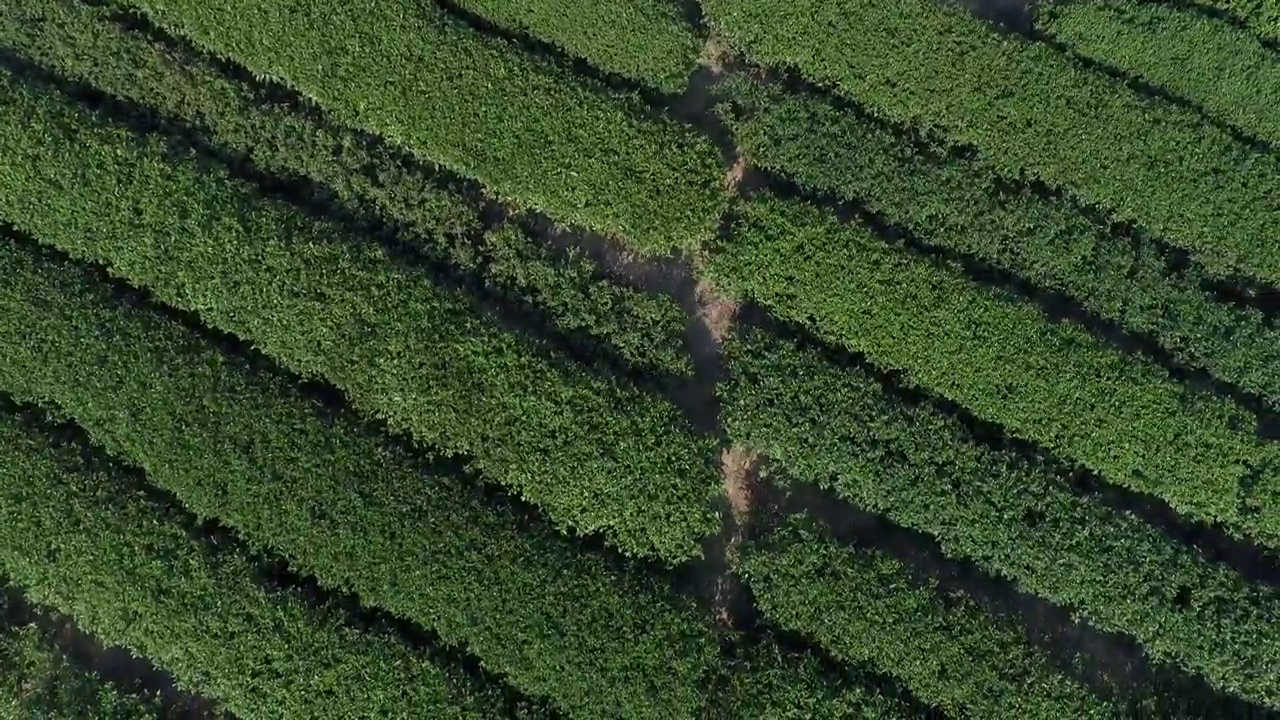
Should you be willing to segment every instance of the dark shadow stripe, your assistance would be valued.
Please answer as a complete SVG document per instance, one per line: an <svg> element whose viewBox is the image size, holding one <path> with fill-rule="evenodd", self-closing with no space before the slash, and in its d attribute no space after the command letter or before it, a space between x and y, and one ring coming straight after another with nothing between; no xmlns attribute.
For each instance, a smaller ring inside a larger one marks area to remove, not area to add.
<svg viewBox="0 0 1280 720"><path fill-rule="evenodd" d="M1079 681L1090 690L1126 708L1127 714L1138 715L1141 707L1159 707L1159 714L1192 711L1200 718L1276 718L1277 713L1213 688L1204 679L1176 666L1151 660L1138 642L1128 635L1104 632L1073 619L1071 610L1020 590L1009 581L986 574L970 561L948 558L930 535L893 524L884 517L865 512L810 484L794 482L780 505L783 513L803 513L818 520L840 543L853 547L872 547L904 563L918 582L936 581L942 591L960 591L1007 626L1022 632L1028 642L1041 651L1060 672Z"/></svg>
<svg viewBox="0 0 1280 720"><path fill-rule="evenodd" d="M1131 513L1157 530L1175 544L1192 547L1209 562L1221 563L1251 582L1280 588L1280 554L1248 540L1234 537L1220 526L1189 519L1180 515L1161 498L1110 483L1100 476L1032 442L1011 436L1000 424L981 419L959 404L915 386L906 385L900 372L878 368L861 354L825 341L809 330L771 315L757 304L746 304L740 314L740 324L760 329L804 349L813 351L832 365L866 375L879 383L888 398L905 406L939 413L961 425L974 443L1001 453L1009 453L1027 465L1047 467L1065 479L1077 495L1093 498L1118 511Z"/></svg>
<svg viewBox="0 0 1280 720"><path fill-rule="evenodd" d="M1228 25L1251 36L1263 47L1273 52L1280 54L1280 39L1273 38L1262 35L1253 27L1247 19L1226 9L1211 6L1191 0L1142 0L1153 4L1157 3L1179 11L1196 14ZM1054 0L1060 2L1064 0Z"/></svg>
<svg viewBox="0 0 1280 720"><path fill-rule="evenodd" d="M198 166L226 169L233 178L249 183L260 197L287 203L318 222L331 225L359 243L372 237L397 266L425 274L437 285L460 293L469 300L474 313L494 321L500 328L523 340L526 348L571 375L583 370L608 381L635 387L666 400L688 414L691 407L684 401L690 380L663 372L634 366L607 342L584 331L559 329L548 311L522 301L517 295L489 285L483 277L462 272L422 250L406 227L345 204L330 189L306 177L275 175L261 171L250 157L221 147L183 123L107 94L85 84L66 80L55 73L0 51L0 64L28 83L56 90L137 135L153 135L165 140L174 163L194 161ZM702 415L691 413L685 418L696 432L713 432Z"/></svg>
<svg viewBox="0 0 1280 720"><path fill-rule="evenodd" d="M75 449L88 467L110 473L125 480L125 487L136 491L165 510L169 521L183 528L191 539L204 547L211 556L232 552L249 559L259 582L269 592L294 592L312 605L334 613L347 625L368 634L383 634L395 637L450 673L459 673L476 689L497 688L509 713L518 708L533 708L541 716L556 718L559 714L548 700L525 695L507 683L504 675L487 669L464 647L446 644L433 631L379 608L362 606L357 595L327 589L313 576L300 574L290 569L287 560L244 542L236 532L216 519L202 521L188 510L177 496L149 482L142 469L110 455L94 444L83 429L71 422L54 422L46 411L34 405L15 403L7 393L0 392L0 408L18 414L31 426L63 446Z"/></svg>
<svg viewBox="0 0 1280 720"><path fill-rule="evenodd" d="M710 30L706 15L699 0L667 0L677 9L687 25L701 38L707 37Z"/></svg>
<svg viewBox="0 0 1280 720"><path fill-rule="evenodd" d="M1089 57L1047 31L1036 27L1025 35L1029 40L1043 44L1064 55L1081 68L1103 75L1130 90L1147 102L1165 102L1195 114L1204 123L1226 134L1235 142L1260 155L1276 155L1276 149L1270 141L1248 130L1220 117L1197 101L1181 95L1145 80L1138 73L1102 60Z"/></svg>
<svg viewBox="0 0 1280 720"><path fill-rule="evenodd" d="M1272 408L1266 399L1235 384L1217 377L1207 370L1184 362L1163 347L1155 336L1129 330L1119 323L1097 314L1066 293L1048 289L973 255L932 243L925 237L916 235L909 226L898 223L856 201L850 201L834 194L811 190L780 174L754 170L761 179L751 185L766 188L771 194L791 200L800 200L830 212L842 223L863 225L891 245L906 248L942 268L960 270L965 277L983 287L994 290L1011 299L1034 305L1051 323L1071 323L1084 328L1106 347L1124 356L1145 358L1167 372L1176 381L1197 390L1234 403L1254 415L1260 429L1272 422L1279 411Z"/></svg>
<svg viewBox="0 0 1280 720"><path fill-rule="evenodd" d="M232 61L212 54L183 37L172 35L145 16L135 12L115 10L108 16L124 30L145 37L147 41L179 58L182 64L200 66L221 76L225 80L242 86L261 103L283 106L317 126L346 139L376 161L377 165L363 169L366 178L378 186L378 167L395 166L416 182L454 194L478 209L483 228L490 229L512 220L563 262L574 245L578 245L597 265L597 277L623 286L658 294L664 290L634 280L625 272L614 273L611 265L600 260L590 250L596 243L607 243L625 251L620 242L582 228L568 227L535 210L523 208L518 211L503 205L478 181L421 158L373 133L344 125L330 118L325 110L313 101L282 84L260 77ZM654 262L666 265L667 259L655 258ZM95 6L99 0L82 0Z"/></svg>
<svg viewBox="0 0 1280 720"><path fill-rule="evenodd" d="M1136 223L1118 218L1108 209L1082 200L1070 189L1041 180L1024 173L1018 177L1000 177L1000 187L1014 193L1026 193L1048 204L1061 205L1103 229L1119 242L1138 244L1149 249L1164 261L1168 282L1183 284L1188 273L1197 278L1196 287L1219 302L1240 308L1260 311L1271 328L1280 325L1280 287L1241 273L1222 275L1211 273L1187 250L1142 228ZM834 86L809 80L794 68L751 65L742 71L789 94L813 98L842 113L852 115L862 122L874 125L934 164L943 165L951 161L971 161L984 155L972 144L954 142L941 132L886 120L854 101L840 94Z"/></svg>
<svg viewBox="0 0 1280 720"><path fill-rule="evenodd" d="M35 625L41 633L43 643L62 655L73 668L94 675L112 685L123 694L146 700L157 699L163 718L194 720L231 720L235 717L230 713L219 709L214 701L177 687L173 676L156 666L147 659L120 647L105 645L94 636L80 629L73 618L33 604L8 580L0 579L4 596L0 606L5 610L0 622L9 627ZM0 392L0 412L16 414L20 410L8 397Z"/></svg>
<svg viewBox="0 0 1280 720"><path fill-rule="evenodd" d="M704 94L697 91L695 81L700 69L695 68L685 92L676 94L660 90L649 85L644 80L597 68L589 60L526 31L502 25L461 6L453 0L431 0L442 10L460 25L482 35L501 39L522 51L571 75L599 85L617 94L637 117L678 122L710 139L723 149L723 131L707 108Z"/></svg>
<svg viewBox="0 0 1280 720"><path fill-rule="evenodd" d="M941 709L930 705L916 696L907 685L893 676L862 665L856 665L843 661L818 643L801 633L787 630L762 618L741 641L739 648L729 652L730 659L746 649L772 644L787 654L809 658L817 662L822 677L834 687L843 690L858 688L870 690L870 694L883 696L902 704L908 717L936 720L949 720L950 716Z"/></svg>
<svg viewBox="0 0 1280 720"><path fill-rule="evenodd" d="M961 7L973 15L992 24L1001 34L1024 34L1032 29L1035 0L937 0L940 4Z"/></svg>

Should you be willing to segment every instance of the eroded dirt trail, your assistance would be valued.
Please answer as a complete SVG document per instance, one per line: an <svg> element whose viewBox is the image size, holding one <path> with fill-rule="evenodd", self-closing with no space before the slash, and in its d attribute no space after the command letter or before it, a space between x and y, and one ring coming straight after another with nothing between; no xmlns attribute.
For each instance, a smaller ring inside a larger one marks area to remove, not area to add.
<svg viewBox="0 0 1280 720"><path fill-rule="evenodd" d="M721 532L708 551L716 555L707 559L715 573L713 604L717 618L727 627L738 628L751 622L752 603L734 568L738 548L747 536L758 492L757 483L758 456L753 450L724 437L719 457L723 497ZM698 281L695 290L697 305L696 322L702 326L703 335L709 338L715 349L717 369L715 376L707 379L714 385L723 377L723 346L732 334L739 307L736 300L717 291L712 281L704 277ZM723 423L718 423L719 432L723 435Z"/></svg>

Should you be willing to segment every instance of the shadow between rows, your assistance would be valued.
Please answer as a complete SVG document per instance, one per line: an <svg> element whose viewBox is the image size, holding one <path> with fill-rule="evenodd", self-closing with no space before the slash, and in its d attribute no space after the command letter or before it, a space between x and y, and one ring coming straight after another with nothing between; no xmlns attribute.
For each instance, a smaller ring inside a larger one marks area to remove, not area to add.
<svg viewBox="0 0 1280 720"><path fill-rule="evenodd" d="M571 375L583 369L600 378L635 387L667 400L680 410L695 432L714 432L714 410L706 407L705 393L698 393L695 380L633 365L607 342L585 331L560 328L546 309L525 302L514 293L490 286L484 278L461 270L423 251L406 227L345 204L328 188L303 177L274 175L260 171L251 158L218 146L188 126L33 65L0 53L4 66L17 69L22 79L57 89L86 107L139 135L163 138L170 156L176 162L227 170L233 178L249 183L259 197L289 204L318 222L338 228L354 242L376 241L394 265L424 274L439 286L463 294L475 312L523 341L530 350ZM573 236L568 240L547 240L567 250ZM535 220L529 226L537 233L546 224Z"/></svg>
<svg viewBox="0 0 1280 720"><path fill-rule="evenodd" d="M1103 207L1084 201L1072 191L1024 172L1017 177L1000 177L1002 188L1015 193L1025 193L1049 204L1066 207L1118 240L1141 245L1163 259L1169 282L1184 283L1187 276L1195 277L1195 286L1218 302L1246 310L1255 310L1262 314L1270 328L1280 324L1280 287L1239 273L1224 275L1211 273L1187 250L1146 230L1133 221L1122 219ZM985 155L976 146L953 141L939 131L899 123L880 117L858 103L840 94L838 90L806 78L794 68L750 66L747 71L754 77L789 94L814 98L840 112L856 117L859 121L873 125L911 147L914 153L937 165L972 162Z"/></svg>
<svg viewBox="0 0 1280 720"><path fill-rule="evenodd" d="M1202 718L1272 718L1276 713L1213 688L1205 680L1172 665L1152 661L1135 639L1116 633L1103 632L1073 618L1069 610L1020 590L1009 581L988 575L971 562L947 557L931 536L899 526L878 515L864 511L811 484L790 480L786 491L775 489L772 513L775 522L791 514L802 513L818 521L841 545L872 548L903 562L917 583L936 582L940 592L959 592L975 601L980 608L996 617L1004 627L1015 628L1063 674L1072 677L1102 697L1117 703L1133 717L1155 711L1157 715L1191 712Z"/></svg>
<svg viewBox="0 0 1280 720"><path fill-rule="evenodd" d="M708 139L724 152L733 145L709 110L709 96L706 90L706 82L697 80L702 76L702 69L694 69L684 92L674 93L655 88L641 80L599 68L586 59L526 31L504 26L462 6L454 0L431 0L457 22L479 34L504 40L531 56L557 67L572 76L588 80L621 95L621 99L637 117L659 120L675 121L690 128Z"/></svg>
<svg viewBox="0 0 1280 720"><path fill-rule="evenodd" d="M1194 13L1229 25L1254 37L1260 45L1280 55L1280 38L1260 35L1247 19L1226 9L1194 0L1157 0L1164 5L1185 12Z"/></svg>
<svg viewBox="0 0 1280 720"><path fill-rule="evenodd" d="M0 602L5 612L0 621L6 629L34 625L40 630L41 641L63 656L72 667L95 676L114 686L123 693L141 699L158 701L161 717L188 720L230 720L235 716L219 709L214 701L178 687L170 674L125 648L105 645L95 637L79 628L73 619L34 604L26 598L19 587L1 578L3 597ZM15 406L0 393L0 412L13 412Z"/></svg>
<svg viewBox="0 0 1280 720"><path fill-rule="evenodd" d="M1261 439L1278 439L1267 434L1280 429L1280 412L1261 396L1215 376L1207 370L1184 362L1165 349L1154 335L1131 331L1119 323L1094 312L1066 293L1048 289L973 255L931 243L910 229L861 204L833 194L811 190L782 175L752 169L757 179L751 183L751 197L767 193L791 200L803 201L831 212L841 223L864 225L890 245L906 248L941 268L956 271L982 287L994 290L1011 299L1032 304L1052 323L1077 325L1087 330L1106 347L1128 357L1142 357L1157 365L1180 384L1231 402L1251 413L1256 420L1255 432Z"/></svg>
<svg viewBox="0 0 1280 720"><path fill-rule="evenodd" d="M1011 435L999 424L980 418L959 404L918 387L906 383L899 372L878 367L860 354L828 342L807 329L773 316L758 305L748 304L742 309L741 322L804 348L813 350L828 363L867 375L879 383L888 397L909 407L929 409L955 421L964 428L974 443L1001 453L1008 453L1027 465L1051 468L1077 495L1093 498L1113 509L1136 516L1174 543L1192 548L1207 561L1224 565L1250 582L1280 589L1280 554L1248 540L1235 537L1219 526L1183 517L1160 497L1131 490L1109 482L1101 476L1030 441Z"/></svg>

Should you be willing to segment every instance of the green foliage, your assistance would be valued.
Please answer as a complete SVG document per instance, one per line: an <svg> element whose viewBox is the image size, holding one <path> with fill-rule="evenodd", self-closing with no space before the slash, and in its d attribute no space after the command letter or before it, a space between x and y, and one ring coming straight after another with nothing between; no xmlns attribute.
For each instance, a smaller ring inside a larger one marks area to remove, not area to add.
<svg viewBox="0 0 1280 720"><path fill-rule="evenodd" d="M688 320L679 305L670 296L649 294L598 279L593 265L580 251L572 251L568 259L556 266L549 250L527 237L514 223L507 223L485 233L477 262L485 276L519 300L547 310L563 329L587 333L592 337L606 338L623 357L640 365L675 375L687 375L693 372L692 364L684 349L684 335Z"/></svg>
<svg viewBox="0 0 1280 720"><path fill-rule="evenodd" d="M740 718L767 718L771 720L848 720L852 718L879 719L914 717L902 701L879 694L865 686L866 679L851 671L836 680L828 676L813 656L785 653L770 637L759 642L747 641L738 646L736 655L715 679L707 694L710 704L701 717L707 720L726 720Z"/></svg>
<svg viewBox="0 0 1280 720"><path fill-rule="evenodd" d="M1224 275L1237 272L1280 284L1280 245L1269 239L1280 236L1280 210L1273 201L1280 192L1280 157L1256 154L1205 122L1194 111L1137 95L1106 76L1082 68L1048 46L1000 33L956 4L926 0L830 2L826 0L706 0L703 4L713 25L749 56L764 63L794 67L817 82L830 83L880 116L945 131L955 140L976 146L1010 178L1025 173L1074 190L1090 203L1111 207L1118 216L1136 223L1197 254L1211 272Z"/></svg>
<svg viewBox="0 0 1280 720"><path fill-rule="evenodd" d="M700 44L692 29L680 15L678 4L669 0L614 0L610 2L583 2L579 0L455 0L458 6L479 14L502 26L528 33L546 40L573 55L583 58L600 69L643 81L669 93L680 93L697 63Z"/></svg>
<svg viewBox="0 0 1280 720"><path fill-rule="evenodd" d="M1188 8L1171 7L1142 0L1092 0L1088 2L1053 1L1037 5L1037 23L1040 29L1084 55L1120 69L1198 104L1210 114L1272 144L1280 144L1280 60L1275 52L1263 46L1253 34Z"/></svg>
<svg viewBox="0 0 1280 720"><path fill-rule="evenodd" d="M526 524L513 512L496 510L455 476L427 471L350 417L325 417L281 378L207 347L177 325L139 308L118 308L107 292L70 264L39 260L6 242L0 252L0 268L9 282L0 293L0 385L21 399L49 402L85 428L97 444L145 469L149 480L171 492L200 517L219 518L248 542L285 556L298 571L435 630L447 644L463 646L527 694L549 698L563 709L601 717L677 717L690 715L700 700L697 680L716 661L716 639L686 604L651 586L612 574L600 559L584 553L556 531Z"/></svg>
<svg viewBox="0 0 1280 720"><path fill-rule="evenodd" d="M288 205L256 198L249 186L231 179L221 167L202 166L155 138L138 136L104 123L54 95L16 84L6 75L0 97L0 152L9 159L0 171L0 215L76 257L103 262L136 285L147 286L165 303L199 313L207 323L248 340L302 376L323 376L346 392L354 406L437 450L469 456L473 469L517 491L568 530L606 533L622 550L675 563L699 554L698 540L719 526L708 501L718 491L711 439L695 436L671 404L550 357L530 341L507 332L466 298L396 264L377 246L302 215Z"/></svg>
<svg viewBox="0 0 1280 720"><path fill-rule="evenodd" d="M820 100L779 92L748 81L735 80L731 93L744 112L734 123L735 140L754 164L783 173L807 187L855 200L905 226L928 242L982 258L1042 286L1072 295L1086 308L1135 331L1153 334L1163 347L1191 366L1205 367L1219 377L1280 404L1280 327L1269 324L1258 310L1236 308L1220 302L1200 289L1204 274L1194 267L1175 277L1154 245L1122 241L1069 205L1045 201L1029 191L1011 188L992 164L981 158L959 158L942 148L907 144L878 124L841 111Z"/></svg>
<svg viewBox="0 0 1280 720"><path fill-rule="evenodd" d="M719 285L754 299L781 317L807 327L828 342L865 354L877 366L903 371L906 383L921 386L967 407L978 417L1003 425L1013 436L1031 440L1097 471L1116 484L1159 496L1188 517L1221 523L1233 533L1280 544L1280 483L1275 446L1254 437L1255 417L1231 403L1178 384L1154 363L1113 352L1077 325L1050 322L1033 307L972 282L959 271L881 239L863 226L843 223L810 205L767 198L744 204L733 243L712 264Z"/></svg>
<svg viewBox="0 0 1280 720"><path fill-rule="evenodd" d="M481 210L456 190L441 187L423 173L407 167L389 148L360 141L355 132L277 102L244 84L229 80L203 56L160 46L110 20L111 8L50 0L15 0L6 7L11 20L0 24L0 42L63 74L206 129L217 141L253 159L260 169L282 176L305 176L315 179L346 203L392 220L417 250L440 262L460 265L481 275L498 290L546 312L563 331L592 333L592 341L614 350L637 367L682 375L692 370L680 348L686 320L679 306L670 298L653 296L596 279L593 266L583 258L566 264L551 257L536 241L511 228L501 231L508 243L490 244L481 239Z"/></svg>
<svg viewBox="0 0 1280 720"><path fill-rule="evenodd" d="M0 716L12 720L130 720L162 717L162 706L158 698L127 694L113 684L70 662L54 644L52 634L33 623L6 627L0 631ZM0 615L4 614L7 601L0 595Z"/></svg>
<svg viewBox="0 0 1280 720"><path fill-rule="evenodd" d="M493 718L498 710L493 700L463 686L417 652L385 634L357 630L341 623L337 615L289 591L267 592L257 583L255 567L233 549L214 549L192 540L170 511L145 497L127 473L113 465L86 466L78 447L56 445L9 413L0 415L0 566L34 601L75 617L80 626L110 644L131 648L173 673L181 684L218 701L230 711L244 718L371 717Z"/></svg>
<svg viewBox="0 0 1280 720"><path fill-rule="evenodd" d="M905 681L915 696L957 717L1062 718L1113 717L1115 710L1091 694L1076 681L1058 672L1044 655L1026 643L1021 631L989 615L965 596L951 593L944 599L938 588L918 585L900 562L878 552L845 548L800 523L790 522L781 530L744 547L738 565L765 613L784 627L814 638L846 662L870 664Z"/></svg>
<svg viewBox="0 0 1280 720"><path fill-rule="evenodd" d="M720 190L720 157L711 142L673 121L642 119L634 98L609 96L604 90L524 54L507 42L482 36L452 20L434 4L410 0L375 0L359 3L337 0L300 4L286 0L140 0L135 3L163 25L264 76L277 77L321 103L338 121L373 131L423 157L479 180L500 196L567 221L620 236L640 250L656 252L696 248L713 234L724 199Z"/></svg>
<svg viewBox="0 0 1280 720"><path fill-rule="evenodd" d="M759 450L793 476L820 484L850 503L934 536L948 555L971 560L991 575L1008 578L1026 591L1077 611L1079 616L1101 630L1134 636L1154 659L1180 665L1232 693L1280 707L1273 668L1280 662L1280 592L1251 584L1223 565L1213 563L1132 515L1072 491L1066 470L1028 462L1014 453L981 445L959 422L927 406L910 405L887 396L879 382L858 369L836 366L816 352L750 329L727 346L729 378L722 390L725 428L733 439Z"/></svg>
<svg viewBox="0 0 1280 720"><path fill-rule="evenodd" d="M1280 0L1197 0L1197 4L1227 12L1242 22L1254 32L1265 39L1280 40Z"/></svg>

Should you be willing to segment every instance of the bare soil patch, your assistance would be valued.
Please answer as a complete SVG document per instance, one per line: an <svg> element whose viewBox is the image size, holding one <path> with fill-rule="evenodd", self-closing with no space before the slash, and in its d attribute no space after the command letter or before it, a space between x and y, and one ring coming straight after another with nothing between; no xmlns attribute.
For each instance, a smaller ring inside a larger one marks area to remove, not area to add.
<svg viewBox="0 0 1280 720"><path fill-rule="evenodd" d="M758 454L742 445L733 445L721 450L720 462L723 485L729 506L729 516L726 520L720 545L721 557L717 560L721 570L717 575L715 587L714 604L718 620L727 627L733 627L750 613L746 590L733 570L738 546L746 537L756 497L756 473L759 461Z"/></svg>
<svg viewBox="0 0 1280 720"><path fill-rule="evenodd" d="M740 306L738 302L719 293L710 280L703 278L698 281L695 292L698 303L698 315L700 320L708 329L717 346L721 345L731 332Z"/></svg>
<svg viewBox="0 0 1280 720"><path fill-rule="evenodd" d="M748 167L745 157L737 156L732 165L726 172L723 179L722 184L726 191L736 194L743 181L746 176Z"/></svg>
<svg viewBox="0 0 1280 720"><path fill-rule="evenodd" d="M734 519L739 531L745 526L754 503L754 476L759 457L755 452L741 445L735 445L722 450L720 458L721 471L726 493Z"/></svg>
<svg viewBox="0 0 1280 720"><path fill-rule="evenodd" d="M723 74L726 66L732 59L732 51L726 40L714 35L706 40L702 47L698 63L712 71L714 76L719 76Z"/></svg>

